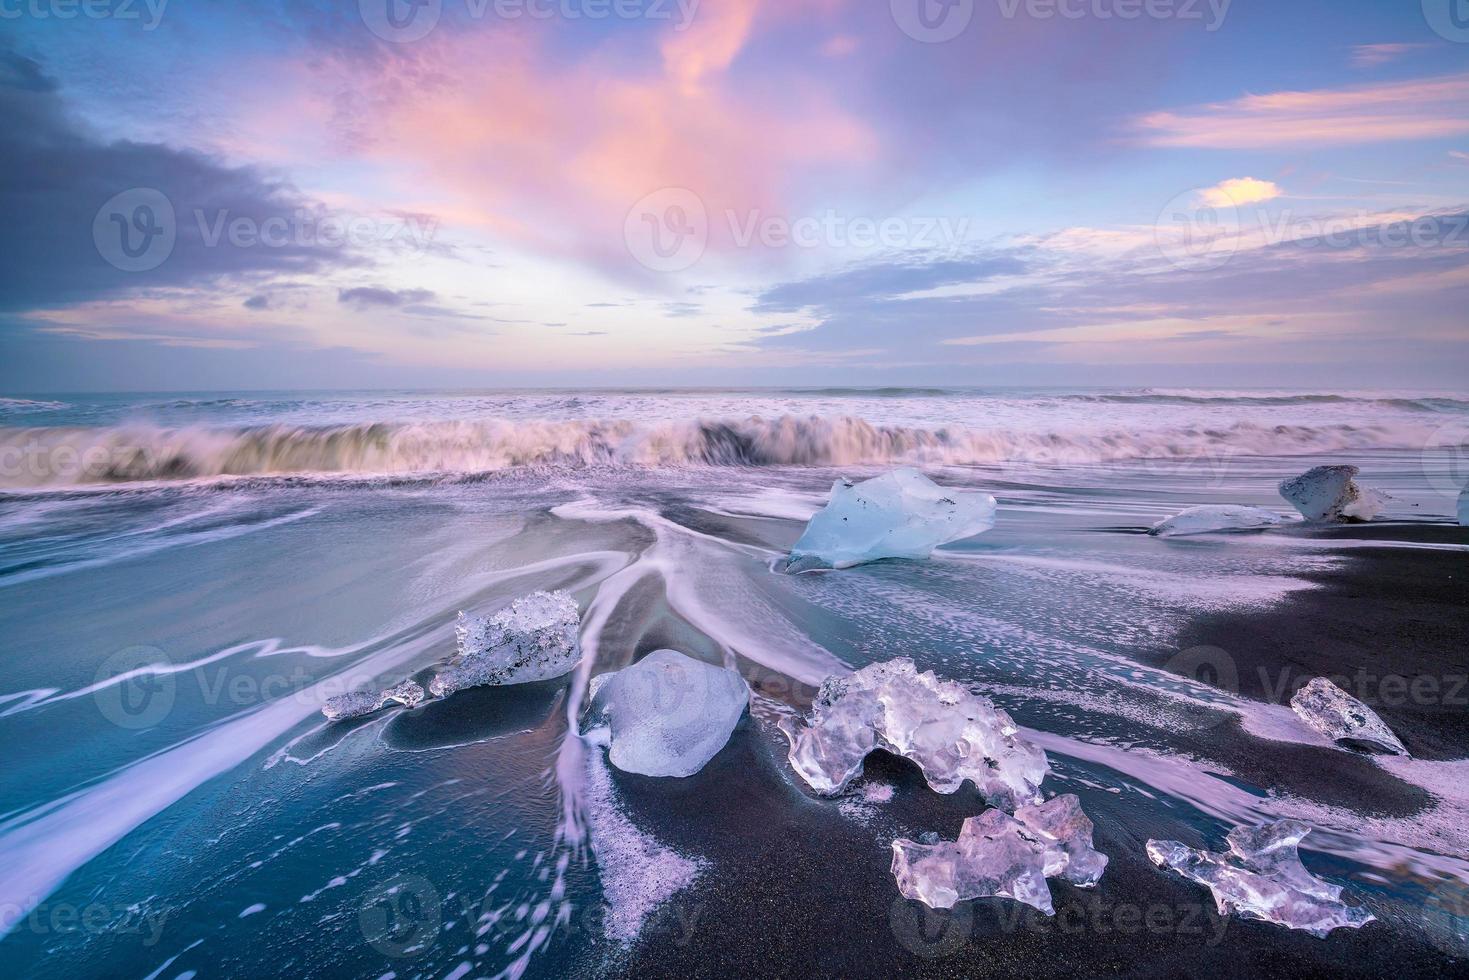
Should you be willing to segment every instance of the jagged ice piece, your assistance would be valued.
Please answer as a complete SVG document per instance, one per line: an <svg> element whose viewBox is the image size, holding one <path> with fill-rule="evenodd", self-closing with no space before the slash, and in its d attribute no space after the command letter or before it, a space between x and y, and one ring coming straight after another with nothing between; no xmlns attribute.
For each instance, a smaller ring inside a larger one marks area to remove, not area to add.
<svg viewBox="0 0 1469 980"><path fill-rule="evenodd" d="M1396 736L1373 710L1325 678L1317 678L1297 692L1291 702L1291 708L1310 726L1336 742L1394 755L1408 755L1407 750Z"/></svg>
<svg viewBox="0 0 1469 980"><path fill-rule="evenodd" d="M793 768L818 794L837 796L862 772L865 756L879 748L910 759L921 768L931 789L951 795L970 779L987 802L1008 810L1039 801L1039 786L1050 769L1044 751L1024 738L1008 713L954 681L941 680L931 672L919 673L911 660L904 658L870 666L845 677L828 678L822 685L807 726L787 733L791 741L789 759Z"/></svg>
<svg viewBox="0 0 1469 980"><path fill-rule="evenodd" d="M996 808L966 821L956 842L921 843L901 838L893 843L892 870L902 895L937 908L950 908L959 901L990 897L1006 897L1028 904L1049 915L1054 911L1046 878L1059 876L1082 887L1094 886L1101 876L1109 859L1092 849L1092 822L1082 813L1077 796L1059 796L1043 805L1022 807L1013 818Z"/></svg>
<svg viewBox="0 0 1469 980"><path fill-rule="evenodd" d="M816 568L844 568L888 558L926 559L937 546L977 535L994 527L997 503L988 493L943 489L916 470L906 467L857 485L841 479L834 484L828 506L813 517L791 553L788 569L798 571Z"/></svg>
<svg viewBox="0 0 1469 980"><path fill-rule="evenodd" d="M412 680L408 679L381 692L354 692L329 698L323 705L322 712L327 719L334 722L353 719L374 713L392 701L410 708L415 707L423 701L425 693L422 687Z"/></svg>
<svg viewBox="0 0 1469 980"><path fill-rule="evenodd" d="M1375 490L1361 488L1354 479L1360 472L1358 467L1346 465L1316 467L1296 478L1284 482L1279 486L1280 495L1297 508L1306 520L1314 522L1331 522L1370 521L1381 513L1390 499L1387 495Z"/></svg>
<svg viewBox="0 0 1469 980"><path fill-rule="evenodd" d="M1210 889L1221 915L1230 913L1305 931L1322 939L1338 928L1359 928L1375 918L1363 908L1347 906L1340 901L1342 888L1311 875L1299 859L1298 844L1313 829L1299 821L1285 820L1255 828L1237 827L1229 836L1230 853L1219 854L1193 849L1175 841L1149 840L1146 851L1152 861Z"/></svg>
<svg viewBox="0 0 1469 980"><path fill-rule="evenodd" d="M430 683L430 692L438 698L471 687L516 685L564 676L576 666L581 656L578 640L579 612L576 601L566 592L540 592L515 600L511 605L486 619L461 613L456 627L458 654Z"/></svg>

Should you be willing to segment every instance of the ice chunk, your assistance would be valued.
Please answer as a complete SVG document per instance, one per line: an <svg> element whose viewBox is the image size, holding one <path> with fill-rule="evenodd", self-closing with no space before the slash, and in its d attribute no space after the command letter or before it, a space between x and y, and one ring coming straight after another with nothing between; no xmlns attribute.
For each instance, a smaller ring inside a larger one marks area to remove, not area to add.
<svg viewBox="0 0 1469 980"><path fill-rule="evenodd" d="M1045 872L1047 877L1059 876L1078 887L1091 887L1100 880L1109 861L1108 857L1094 849L1093 841L1094 825L1082 810L1078 796L1069 794L1057 797L1040 806L1030 805L1019 808L1015 814L1017 820L1040 839L1046 848L1047 860Z"/></svg>
<svg viewBox="0 0 1469 980"><path fill-rule="evenodd" d="M994 527L997 504L993 497L982 492L949 490L938 486L918 471L907 467L856 485L841 479L834 484L827 507L813 517L791 554L787 570L799 571L817 568L844 568L888 558L926 559L937 546L977 535Z"/></svg>
<svg viewBox="0 0 1469 980"><path fill-rule="evenodd" d="M1230 853L1219 854L1193 849L1175 841L1148 841L1147 852L1152 862L1211 889L1221 915L1232 913L1308 932L1323 939L1336 928L1359 928L1375 919L1366 909L1348 906L1340 901L1342 888L1311 875L1298 858L1298 844L1312 829L1300 821L1284 820L1257 828L1237 827L1229 836Z"/></svg>
<svg viewBox="0 0 1469 980"><path fill-rule="evenodd" d="M1297 692L1291 702L1292 710L1312 727L1334 741L1346 745L1394 755L1408 755L1406 748L1374 711L1327 679L1317 678Z"/></svg>
<svg viewBox="0 0 1469 980"><path fill-rule="evenodd" d="M698 773L726 744L748 704L750 691L744 679L735 671L703 663L671 650L661 650L614 674L600 675L592 691L585 737L609 746L609 760L620 770L649 776L684 777Z"/></svg>
<svg viewBox="0 0 1469 980"><path fill-rule="evenodd" d="M371 715L392 701L410 708L415 707L423 701L426 694L420 685L410 679L380 692L354 692L329 698L323 705L322 712L328 720L335 722Z"/></svg>
<svg viewBox="0 0 1469 980"><path fill-rule="evenodd" d="M1381 513L1390 499L1385 493L1360 487L1355 480L1360 471L1358 467L1345 465L1317 467L1300 476L1282 483L1279 488L1281 496L1297 508L1309 522L1331 522L1370 521Z"/></svg>
<svg viewBox="0 0 1469 980"><path fill-rule="evenodd" d="M1469 526L1469 487L1467 487L1461 493L1458 499L1457 506L1457 514L1460 526Z"/></svg>
<svg viewBox="0 0 1469 980"><path fill-rule="evenodd" d="M430 683L430 691L438 698L471 687L516 685L564 676L576 666L581 656L578 640L579 613L576 601L566 592L538 592L519 599L488 619L460 613L456 629L459 653Z"/></svg>
<svg viewBox="0 0 1469 980"><path fill-rule="evenodd" d="M1060 877L1082 887L1091 887L1099 881L1109 859L1092 849L1092 822L1083 815L1076 796L1065 795L1040 806L1021 807L1013 818L995 808L966 821L956 842L920 843L905 839L894 841L892 870L902 895L937 908L951 908L958 901L989 897L1006 897L1028 904L1049 915L1054 913L1047 877Z"/></svg>
<svg viewBox="0 0 1469 980"><path fill-rule="evenodd" d="M1260 508L1231 505L1207 505L1187 509L1159 523L1151 529L1150 534L1157 536L1180 536L1230 530L1256 529L1280 524L1284 520L1279 514Z"/></svg>
<svg viewBox="0 0 1469 980"><path fill-rule="evenodd" d="M874 664L845 677L828 678L821 687L808 726L787 733L791 741L789 759L793 768L814 790L824 795L837 796L862 772L865 756L878 748L906 757L920 766L931 789L951 795L970 779L988 803L1010 810L1039 800L1039 786L1050 769L1044 751L1023 738L1009 714L957 683L938 679L932 672L919 673L911 660L903 658L886 663Z"/></svg>

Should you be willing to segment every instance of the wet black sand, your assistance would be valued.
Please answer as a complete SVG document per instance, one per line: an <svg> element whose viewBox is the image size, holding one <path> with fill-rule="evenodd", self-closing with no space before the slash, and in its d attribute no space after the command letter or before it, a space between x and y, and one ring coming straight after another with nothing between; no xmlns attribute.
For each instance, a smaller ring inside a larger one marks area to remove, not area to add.
<svg viewBox="0 0 1469 980"><path fill-rule="evenodd" d="M1461 947L1424 933L1424 917L1462 927L1449 914L1469 910L1425 892L1423 913L1373 906L1382 921L1320 939L1271 925L1217 916L1208 892L1150 865L1143 850L1149 837L1176 837L1194 846L1223 847L1220 839L1180 834L1176 811L1167 802L1083 788L1088 766L1057 758L1048 790L1078 792L1096 827L1096 845L1112 859L1100 886L1087 892L1053 881L1053 919L1003 899L966 902L945 913L900 898L892 881L887 841L931 829L950 839L979 808L970 794L934 795L910 763L879 754L868 760L867 776L896 786L893 801L871 808L867 824L843 815L837 805L809 797L794 781L780 756L784 739L757 719L747 718L728 747L702 772L689 780L659 781L614 774L628 817L676 850L709 857L713 870L654 914L637 945L602 963L601 972L613 976L940 977L1012 976L1271 977L1440 977L1469 975ZM1243 694L1268 700L1276 680L1370 671L1377 677L1437 678L1446 685L1469 669L1469 556L1462 551L1354 548L1343 569L1315 576L1321 586L1264 611L1203 617L1185 628L1180 647L1208 644L1228 651L1235 660ZM1226 724L1201 730L1195 741L1201 755L1223 756L1256 787L1294 791L1382 813L1408 815L1426 803L1427 796L1351 753L1261 742ZM1469 711L1450 703L1401 705L1381 696L1373 703L1414 753L1428 759L1469 757ZM1300 532L1331 538L1469 543L1469 531L1441 526L1398 526ZM1307 852L1308 868L1349 883L1349 868L1329 857ZM1165 662L1169 651L1138 651L1139 660ZM1354 900L1374 904L1371 896L1354 887Z"/></svg>

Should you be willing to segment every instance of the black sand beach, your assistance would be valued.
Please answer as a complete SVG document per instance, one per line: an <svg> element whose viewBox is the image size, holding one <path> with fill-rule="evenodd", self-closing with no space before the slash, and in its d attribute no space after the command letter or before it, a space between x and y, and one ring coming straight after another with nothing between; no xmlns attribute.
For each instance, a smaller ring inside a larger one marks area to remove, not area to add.
<svg viewBox="0 0 1469 980"><path fill-rule="evenodd" d="M1458 893L1423 881L1424 913L1413 923L1390 907L1372 905L1380 920L1358 931L1339 930L1327 939L1216 913L1208 892L1150 865L1144 851L1148 838L1173 832L1161 811L1108 792L1081 792L1086 811L1096 823L1096 845L1112 859L1099 888L1087 892L1053 882L1054 919L1002 899L961 903L951 911L934 911L898 896L889 870L890 852L873 840L930 829L951 840L974 807L964 794L945 799L927 790L915 766L882 754L869 759L867 777L897 786L867 827L840 815L837 804L810 799L780 775L779 736L753 738L748 718L732 743L703 773L675 785L616 774L630 815L672 846L713 857L721 873L661 909L636 947L606 966L610 976L987 976L1436 977L1463 975L1462 949L1424 934L1423 918L1462 938L1469 906ZM1320 586L1263 611L1204 616L1183 629L1179 648L1208 644L1228 651L1236 663L1242 691L1256 700L1269 698L1268 681L1367 671L1378 677L1401 676L1421 694L1432 679L1446 693L1443 703L1402 703L1366 696L1414 753L1433 760L1469 757L1469 711L1448 697L1469 668L1469 612L1465 553L1389 546L1393 543L1469 544L1469 531L1436 524L1298 531L1346 545L1368 541L1388 547L1353 547L1342 569L1317 576ZM1410 816L1428 803L1427 795L1351 752L1261 741L1226 723L1201 729L1188 748L1224 761L1252 785L1270 792L1293 792L1387 815ZM1356 901L1370 900L1346 862L1306 850L1310 870L1350 885ZM1089 767L1058 759L1057 771L1073 775ZM1138 653L1166 663L1178 650ZM1222 849L1222 840L1185 840L1190 845Z"/></svg>

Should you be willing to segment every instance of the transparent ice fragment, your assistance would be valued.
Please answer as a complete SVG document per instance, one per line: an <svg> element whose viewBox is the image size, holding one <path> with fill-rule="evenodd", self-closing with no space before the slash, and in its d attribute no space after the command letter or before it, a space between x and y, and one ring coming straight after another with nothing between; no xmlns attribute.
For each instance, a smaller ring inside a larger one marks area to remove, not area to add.
<svg viewBox="0 0 1469 980"><path fill-rule="evenodd" d="M997 503L990 494L941 488L915 469L903 468L857 485L841 479L834 484L827 507L813 517L792 551L787 568L792 572L822 567L839 569L888 558L926 559L940 545L977 535L994 527Z"/></svg>
<svg viewBox="0 0 1469 980"><path fill-rule="evenodd" d="M1296 714L1312 727L1334 741L1348 746L1397 755L1408 755L1407 750L1396 736L1373 710L1325 678L1317 678L1304 687L1292 698L1291 705Z"/></svg>
<svg viewBox="0 0 1469 980"><path fill-rule="evenodd" d="M818 694L807 726L786 732L791 741L789 760L796 772L818 793L829 796L839 795L862 771L865 757L877 748L908 758L920 766L931 789L947 795L956 792L969 779L988 802L1008 810L1039 800L1039 786L1050 769L1044 751L1024 738L1008 713L954 681L941 680L931 672L919 673L911 660L902 658L890 662L871 665L848 676L827 678Z"/></svg>
<svg viewBox="0 0 1469 980"><path fill-rule="evenodd" d="M458 654L430 683L430 692L438 698L471 687L516 685L564 676L576 666L581 656L578 639L580 617L576 600L564 592L538 592L514 601L511 605L486 619L461 613L456 627Z"/></svg>
<svg viewBox="0 0 1469 980"><path fill-rule="evenodd" d="M1355 480L1360 471L1358 467L1346 465L1317 467L1280 485L1280 494L1298 510L1309 522L1331 522L1370 521L1384 509L1390 498L1379 491L1361 488Z"/></svg>
<svg viewBox="0 0 1469 980"><path fill-rule="evenodd" d="M609 746L609 761L623 771L658 777L688 777L698 772L725 746L749 703L749 687L737 672L698 661L672 650L658 650L626 669L597 677L592 684L584 737Z"/></svg>
<svg viewBox="0 0 1469 980"><path fill-rule="evenodd" d="M955 842L920 843L905 839L894 841L892 870L902 895L937 908L951 908L956 902L989 897L1003 897L1020 901L1049 915L1054 913L1047 877L1059 877L1082 887L1093 887L1100 879L1109 859L1092 848L1093 823L1082 813L1077 797L1068 794L1038 806L1021 807L1013 818L996 808L967 820Z"/></svg>
<svg viewBox="0 0 1469 980"><path fill-rule="evenodd" d="M1457 506L1457 514L1460 526L1469 526L1469 487L1467 487L1461 493L1458 499Z"/></svg>
<svg viewBox="0 0 1469 980"><path fill-rule="evenodd" d="M323 705L322 712L327 719L334 722L352 719L372 714L390 703L397 703L410 708L415 707L423 701L426 694L420 685L410 679L380 692L354 692L329 698Z"/></svg>
<svg viewBox="0 0 1469 980"><path fill-rule="evenodd" d="M1299 860L1298 844L1313 829L1300 821L1284 820L1256 828L1238 827L1228 837L1230 852L1219 854L1193 849L1175 841L1148 841L1147 852L1152 861L1210 889L1221 915L1233 913L1243 917L1286 926L1324 938L1337 928L1359 928L1375 918L1363 908L1348 906L1340 900L1343 889L1312 875Z"/></svg>
<svg viewBox="0 0 1469 980"><path fill-rule="evenodd" d="M1261 508L1231 505L1207 505L1187 509L1155 525L1149 533L1155 536L1181 536L1231 530L1246 530L1280 525L1284 519L1278 514Z"/></svg>

